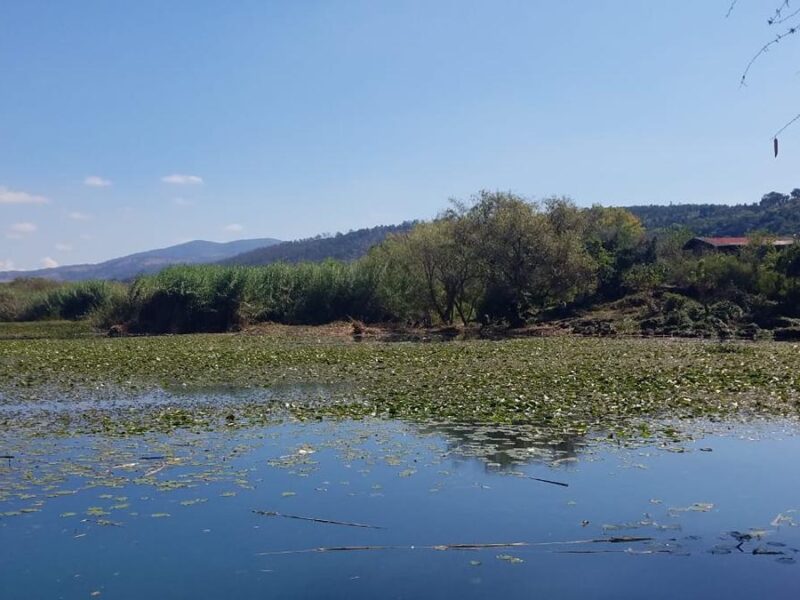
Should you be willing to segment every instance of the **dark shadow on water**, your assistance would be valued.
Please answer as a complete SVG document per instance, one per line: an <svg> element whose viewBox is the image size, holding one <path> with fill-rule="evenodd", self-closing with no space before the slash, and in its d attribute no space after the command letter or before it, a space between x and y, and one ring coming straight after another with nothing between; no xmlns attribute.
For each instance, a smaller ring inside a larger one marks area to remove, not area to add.
<svg viewBox="0 0 800 600"><path fill-rule="evenodd" d="M521 465L537 463L552 465L557 464L570 464L588 447L586 435L555 430L547 428L528 425L506 426L499 425L439 424L418 425L419 434L427 435L436 434L447 440L448 455L481 459L493 469L512 469Z"/></svg>

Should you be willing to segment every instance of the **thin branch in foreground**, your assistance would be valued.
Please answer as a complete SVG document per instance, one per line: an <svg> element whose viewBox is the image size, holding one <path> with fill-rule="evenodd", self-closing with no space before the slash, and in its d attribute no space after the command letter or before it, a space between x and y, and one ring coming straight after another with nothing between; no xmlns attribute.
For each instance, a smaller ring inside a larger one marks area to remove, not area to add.
<svg viewBox="0 0 800 600"><path fill-rule="evenodd" d="M784 32L775 36L775 38L763 45L749 61L742 75L740 82L740 86L746 85L746 80L752 67L758 59L769 51L771 47L781 42L786 37L796 34L798 31L798 27L791 27Z"/></svg>
<svg viewBox="0 0 800 600"><path fill-rule="evenodd" d="M385 529L384 527L352 522L348 522L301 516L281 513L274 511L253 510L252 512L263 516L276 517L306 521L324 524L338 525L361 528L376 529Z"/></svg>
<svg viewBox="0 0 800 600"><path fill-rule="evenodd" d="M800 14L800 7L785 16L781 16L778 14L773 18L768 21L769 25L779 25L784 23L788 21L799 14Z"/></svg>
<svg viewBox="0 0 800 600"><path fill-rule="evenodd" d="M773 139L773 145L774 157L778 157L779 147L778 136L784 131L800 119L800 113L792 119L783 126L779 131L774 134Z"/></svg>
<svg viewBox="0 0 800 600"><path fill-rule="evenodd" d="M789 0L782 0L781 4L775 9L773 16L768 19L768 24L770 25L778 23L784 21L783 15L783 11L785 8L789 8ZM789 16L785 17L789 19Z"/></svg>
<svg viewBox="0 0 800 600"><path fill-rule="evenodd" d="M773 139L777 140L777 137L792 125L799 120L800 120L800 114L798 114L792 119L788 122L779 130L774 134Z"/></svg>

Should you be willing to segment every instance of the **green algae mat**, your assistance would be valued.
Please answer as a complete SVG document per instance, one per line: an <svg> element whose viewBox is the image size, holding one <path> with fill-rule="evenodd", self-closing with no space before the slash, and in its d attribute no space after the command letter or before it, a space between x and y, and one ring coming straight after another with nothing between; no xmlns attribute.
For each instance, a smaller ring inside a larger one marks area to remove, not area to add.
<svg viewBox="0 0 800 600"><path fill-rule="evenodd" d="M479 422L532 423L584 427L637 417L661 416L686 417L743 414L796 415L800 406L800 345L785 343L714 342L689 340L580 338L570 337L520 339L500 341L404 342L352 342L329 338L226 334L118 338L0 339L0 406L35 406L37 400L58 398L61 417L70 415L70 403L88 399L116 401L166 394L170 402L153 401L168 425L191 425L195 419L226 418L232 422L270 414L279 409L306 418L326 416L362 417L375 416ZM205 398L202 410L183 407L175 399L185 398L188 407L195 394Z"/></svg>

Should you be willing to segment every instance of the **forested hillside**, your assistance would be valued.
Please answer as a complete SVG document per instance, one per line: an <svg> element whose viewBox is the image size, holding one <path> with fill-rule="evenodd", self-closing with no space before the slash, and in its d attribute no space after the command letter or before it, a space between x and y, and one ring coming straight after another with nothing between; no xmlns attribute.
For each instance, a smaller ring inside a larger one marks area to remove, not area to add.
<svg viewBox="0 0 800 600"><path fill-rule="evenodd" d="M413 227L414 222L405 222L399 225L380 226L352 231L345 233L338 233L334 236L320 236L277 244L273 246L261 248L232 257L220 262L227 265L264 265L279 262L297 263L302 262L317 262L329 259L351 261L362 257L373 247L384 241L389 234L407 232Z"/></svg>
<svg viewBox="0 0 800 600"><path fill-rule="evenodd" d="M763 196L759 203L736 205L704 204L645 205L625 207L637 216L648 230L661 230L676 226L689 228L696 235L715 236L738 236L753 232L762 231L777 235L793 235L800 234L800 189L795 189L789 194L771 192Z"/></svg>

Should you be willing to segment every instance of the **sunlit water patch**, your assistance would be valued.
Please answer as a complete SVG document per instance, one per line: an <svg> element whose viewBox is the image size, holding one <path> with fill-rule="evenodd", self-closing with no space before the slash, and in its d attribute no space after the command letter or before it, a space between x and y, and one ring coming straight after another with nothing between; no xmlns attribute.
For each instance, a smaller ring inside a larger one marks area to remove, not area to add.
<svg viewBox="0 0 800 600"><path fill-rule="evenodd" d="M613 434L554 431L530 426L483 426L371 420L363 421L278 422L263 426L121 436L0 433L0 598L285 598L556 597L560 598L793 597L800 584L800 512L800 473L796 467L800 443L795 426L789 422L696 423L693 434L674 441L619 441Z"/></svg>

